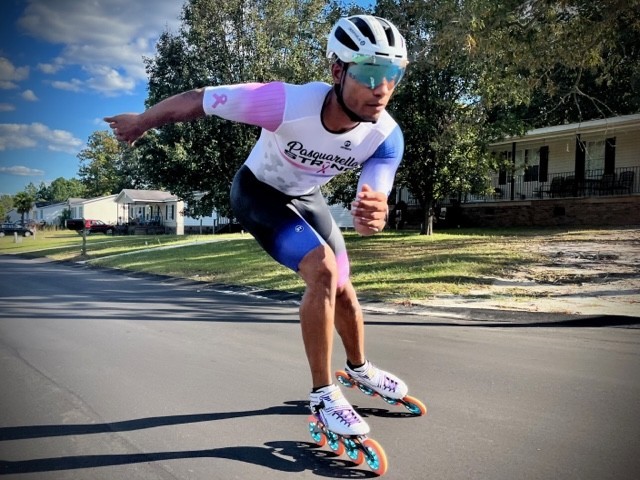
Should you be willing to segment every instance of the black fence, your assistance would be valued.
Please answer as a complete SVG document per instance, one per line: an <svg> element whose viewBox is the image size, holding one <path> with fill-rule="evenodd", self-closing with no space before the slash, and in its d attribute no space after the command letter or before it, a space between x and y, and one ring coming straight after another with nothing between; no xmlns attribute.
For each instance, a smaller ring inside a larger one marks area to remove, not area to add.
<svg viewBox="0 0 640 480"><path fill-rule="evenodd" d="M548 174L546 181L535 180L525 175L514 176L511 180L499 185L497 175L493 182L493 188L490 193L483 195L468 195L461 201L465 203L507 201L571 197L618 195L628 195L640 192L640 167L626 167L616 169L612 172L606 172L602 169L585 171L584 176L576 176L575 172L568 172Z"/></svg>

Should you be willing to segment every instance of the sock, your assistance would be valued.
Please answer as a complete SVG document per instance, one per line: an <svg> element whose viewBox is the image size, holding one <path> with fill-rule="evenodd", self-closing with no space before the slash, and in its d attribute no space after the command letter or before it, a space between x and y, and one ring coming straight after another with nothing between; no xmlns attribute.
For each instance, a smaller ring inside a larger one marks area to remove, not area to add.
<svg viewBox="0 0 640 480"><path fill-rule="evenodd" d="M347 361L347 365L350 369L355 370L361 369L366 363L366 361L363 363L359 365L356 365L352 364L348 359Z"/></svg>
<svg viewBox="0 0 640 480"><path fill-rule="evenodd" d="M316 393L321 390L330 386L332 385L330 384L329 384L322 386L313 388L311 392L312 393Z"/></svg>

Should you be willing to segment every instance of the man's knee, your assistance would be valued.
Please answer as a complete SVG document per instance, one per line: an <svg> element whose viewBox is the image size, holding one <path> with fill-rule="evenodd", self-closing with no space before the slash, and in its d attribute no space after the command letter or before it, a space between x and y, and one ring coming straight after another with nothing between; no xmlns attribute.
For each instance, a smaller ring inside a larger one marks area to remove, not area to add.
<svg viewBox="0 0 640 480"><path fill-rule="evenodd" d="M338 282L338 267L335 255L331 249L325 245L320 245L305 255L299 265L298 271L300 275L307 284L323 284L336 286Z"/></svg>

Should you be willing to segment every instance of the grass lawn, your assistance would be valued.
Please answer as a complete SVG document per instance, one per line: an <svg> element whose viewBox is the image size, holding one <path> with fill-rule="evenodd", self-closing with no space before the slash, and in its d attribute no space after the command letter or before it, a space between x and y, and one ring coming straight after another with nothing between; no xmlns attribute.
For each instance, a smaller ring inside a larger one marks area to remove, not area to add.
<svg viewBox="0 0 640 480"><path fill-rule="evenodd" d="M589 231L507 229L503 230L461 230L446 231L429 236L419 235L415 232L384 232L373 237L363 238L349 231L345 235L352 265L352 280L359 294L388 301L400 302L427 298L432 295L445 293L462 295L477 286L489 282L489 277L506 274L509 270L519 265L538 260L534 249L530 248L532 242L547 241L551 238L571 235L573 241L578 237L590 238ZM66 231L39 231L35 237L21 239L16 243L13 237L0 238L0 254L19 254L34 257L47 257L54 260L86 261L93 265L163 274L206 281L298 292L302 292L303 284L290 270L280 266L264 253L250 235L120 236L90 235L87 239L87 255L81 256L82 239L77 233Z"/></svg>

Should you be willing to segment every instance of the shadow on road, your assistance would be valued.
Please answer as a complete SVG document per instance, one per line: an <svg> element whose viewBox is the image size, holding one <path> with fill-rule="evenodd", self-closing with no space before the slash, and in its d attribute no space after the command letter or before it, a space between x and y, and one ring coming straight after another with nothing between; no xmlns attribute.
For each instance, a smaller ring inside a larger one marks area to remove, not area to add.
<svg viewBox="0 0 640 480"><path fill-rule="evenodd" d="M32 426L6 427L0 428L0 441L16 440L73 435L80 435L132 431L158 427L205 422L244 417L272 415L303 415L308 414L307 402L299 400L284 402L284 405L257 410L230 412L196 414L176 415L157 417L151 417L117 422L90 424L38 425Z"/></svg>
<svg viewBox="0 0 640 480"><path fill-rule="evenodd" d="M376 476L365 468L359 469L350 469L356 466L353 462L336 456L333 452L321 449L312 443L297 441L272 441L260 446L234 446L202 450L69 456L13 461L0 460L0 475L61 471L194 458L219 458L239 461L262 466L284 472L297 472L310 471L319 476L335 478L371 478ZM307 401L286 401L281 405L258 410L202 414L178 415L146 418L101 424L51 425L41 425L0 428L0 441L7 441L73 435L125 432L165 426L222 420L232 418L271 415L308 415ZM394 413L384 409L357 408L362 415L393 416L399 417L407 416L407 413Z"/></svg>
<svg viewBox="0 0 640 480"><path fill-rule="evenodd" d="M239 446L200 450L142 453L69 456L18 461L0 461L0 474L5 475L12 474L35 473L104 467L192 458L217 458L233 460L266 467L278 471L296 473L310 471L319 476L335 478L371 478L375 476L370 470L348 468L356 466L353 462L337 457L330 451L321 450L314 445L306 442L286 441L265 442L264 446Z"/></svg>

